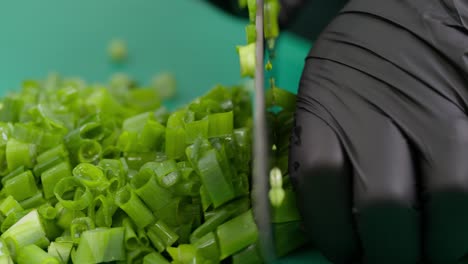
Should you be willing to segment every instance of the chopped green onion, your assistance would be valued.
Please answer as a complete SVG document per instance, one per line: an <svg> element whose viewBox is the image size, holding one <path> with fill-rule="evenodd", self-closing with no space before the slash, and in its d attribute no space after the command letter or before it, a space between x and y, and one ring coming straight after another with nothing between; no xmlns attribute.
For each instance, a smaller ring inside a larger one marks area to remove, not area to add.
<svg viewBox="0 0 468 264"><path fill-rule="evenodd" d="M54 189L56 185L61 179L72 176L71 171L71 169L69 163L64 161L56 165L45 171L41 174L41 179L44 196L47 199L54 197Z"/></svg>
<svg viewBox="0 0 468 264"><path fill-rule="evenodd" d="M257 4L256 1L258 0L245 0L247 1L247 5L249 14L249 18L251 23L255 23L256 17Z"/></svg>
<svg viewBox="0 0 468 264"><path fill-rule="evenodd" d="M216 262L220 260L220 253L218 244L217 239L214 232L210 232L199 239L194 243L193 244L196 248L198 252L199 253L205 258L210 260L217 261Z"/></svg>
<svg viewBox="0 0 468 264"><path fill-rule="evenodd" d="M244 77L255 77L256 54L256 45L255 43L251 43L244 46L239 46L237 47L237 51L239 55L240 62L241 76Z"/></svg>
<svg viewBox="0 0 468 264"><path fill-rule="evenodd" d="M198 263L203 261L199 260L198 259L196 253L196 249L193 245L189 244L182 244L177 247L178 248L171 247L167 248L167 251L174 261L176 263Z"/></svg>
<svg viewBox="0 0 468 264"><path fill-rule="evenodd" d="M1 179L2 184L5 185L6 181L15 177L26 171L25 167L24 166L20 166L15 169L16 170L11 171Z"/></svg>
<svg viewBox="0 0 468 264"><path fill-rule="evenodd" d="M82 233L89 230L93 230L95 227L94 223L92 219L88 217L80 217L73 219L70 226L70 234L72 238L75 243L79 243Z"/></svg>
<svg viewBox="0 0 468 264"><path fill-rule="evenodd" d="M225 174L222 169L220 165L218 160L216 151L212 149L205 152L198 162L198 167L200 171L200 176L206 190L215 208L234 198L235 195L232 184L227 181Z"/></svg>
<svg viewBox="0 0 468 264"><path fill-rule="evenodd" d="M125 248L129 250L133 250L139 247L139 241L137 236L134 230L133 224L129 218L125 218L122 223L122 225L125 231L124 242L125 240Z"/></svg>
<svg viewBox="0 0 468 264"><path fill-rule="evenodd" d="M102 170L98 167L92 164L88 163L80 163L73 169L72 173L75 178L79 179L80 182L87 187L92 189L95 188L102 190L108 186L108 182Z"/></svg>
<svg viewBox="0 0 468 264"><path fill-rule="evenodd" d="M208 116L209 124L208 136L211 137L215 137L231 135L233 132L233 112L231 111L229 112L213 114Z"/></svg>
<svg viewBox="0 0 468 264"><path fill-rule="evenodd" d="M116 39L111 41L108 48L108 52L109 56L113 62L122 62L126 60L128 55L127 47L125 42L124 41L119 39Z"/></svg>
<svg viewBox="0 0 468 264"><path fill-rule="evenodd" d="M2 233L6 231L7 230L19 220L27 214L30 212L26 210L22 210L24 211L12 212L2 221L0 230Z"/></svg>
<svg viewBox="0 0 468 264"><path fill-rule="evenodd" d="M73 247L73 243L71 242L66 242L54 241L56 242L51 242L48 248L47 253L51 256L56 257L60 262L61 263L68 263L69 261L71 252Z"/></svg>
<svg viewBox="0 0 468 264"><path fill-rule="evenodd" d="M96 226L101 227L111 227L112 223L112 217L117 209L117 207L114 203L113 199L104 195L100 195L96 197L88 208L88 215L94 222Z"/></svg>
<svg viewBox="0 0 468 264"><path fill-rule="evenodd" d="M1 216L6 217L10 214L13 213L20 212L24 210L21 206L13 196L9 195L9 196L0 202L0 212Z"/></svg>
<svg viewBox="0 0 468 264"><path fill-rule="evenodd" d="M153 253L150 253L143 258L143 264L170 264L170 262L165 259L160 253L156 252L151 252Z"/></svg>
<svg viewBox="0 0 468 264"><path fill-rule="evenodd" d="M150 242L150 241L145 230L140 228L141 229L137 229L137 234L139 242L141 245L146 247L149 246Z"/></svg>
<svg viewBox="0 0 468 264"><path fill-rule="evenodd" d="M79 162L88 163L92 163L96 162L101 158L102 154L102 148L98 141L86 139L87 140L83 140L79 148L78 153L78 160Z"/></svg>
<svg viewBox="0 0 468 264"><path fill-rule="evenodd" d="M190 122L185 125L186 131L186 143L190 144L194 143L196 139L200 138L205 139L207 139L209 134L209 123L208 119L202 119L202 120Z"/></svg>
<svg viewBox="0 0 468 264"><path fill-rule="evenodd" d="M17 201L21 201L31 197L35 195L38 191L38 189L33 174L28 170L6 181L3 190L6 194L14 197Z"/></svg>
<svg viewBox="0 0 468 264"><path fill-rule="evenodd" d="M117 192L115 199L116 203L123 211L127 213L130 218L131 218L138 228L144 228L152 223L155 219L152 213L138 197L134 192L129 186L125 186Z"/></svg>
<svg viewBox="0 0 468 264"><path fill-rule="evenodd" d="M43 194L41 191L37 191L34 195L19 202L21 206L25 209L31 209L36 208L45 203L46 201L43 196Z"/></svg>
<svg viewBox="0 0 468 264"><path fill-rule="evenodd" d="M249 264L262 263L263 261L257 244L253 244L239 252L233 255L232 259L232 263L235 264Z"/></svg>
<svg viewBox="0 0 468 264"><path fill-rule="evenodd" d="M86 208L91 204L92 200L92 195L88 187L83 184L78 178L72 177L65 177L58 181L54 189L55 196L63 207L72 210L82 210ZM73 196L69 198L69 194L73 194ZM78 197L72 197L76 195Z"/></svg>
<svg viewBox="0 0 468 264"><path fill-rule="evenodd" d="M33 245L28 245L20 249L19 252L17 259L18 264L60 264L60 261L54 256L50 255L36 245L32 244Z"/></svg>
<svg viewBox="0 0 468 264"><path fill-rule="evenodd" d="M37 156L37 160L36 158L37 163L43 163L56 157L66 157L68 156L68 152L63 144L58 145L58 146L51 148Z"/></svg>
<svg viewBox="0 0 468 264"><path fill-rule="evenodd" d="M156 90L159 96L163 99L167 99L171 98L175 96L177 83L174 75L166 72L167 73L161 73L156 76L152 79L152 85Z"/></svg>
<svg viewBox="0 0 468 264"><path fill-rule="evenodd" d="M160 220L155 223L149 226L147 232L147 234L155 248L160 252L164 251L165 249L175 243L179 238L179 237L169 226L161 220Z"/></svg>
<svg viewBox="0 0 468 264"><path fill-rule="evenodd" d="M156 164L158 163L151 162L145 164L140 170L138 174L133 177L131 182L137 194L150 209L154 212L166 206L173 199L173 194L168 190L164 188L159 185L156 179L155 167L160 166ZM157 199L154 198L157 197Z"/></svg>
<svg viewBox="0 0 468 264"><path fill-rule="evenodd" d="M120 227L118 228L99 228L83 232L74 258L74 263L96 263L125 260L124 233L124 228Z"/></svg>
<svg viewBox="0 0 468 264"><path fill-rule="evenodd" d="M56 218L58 214L58 210L54 207L47 203L46 204L42 204L42 205L38 207L38 212L40 216L44 219L49 220L55 219Z"/></svg>
<svg viewBox="0 0 468 264"><path fill-rule="evenodd" d="M246 37L247 41L248 44L255 43L257 37L256 28L255 24L248 24L245 29L246 33Z"/></svg>
<svg viewBox="0 0 468 264"><path fill-rule="evenodd" d="M46 233L42 224L37 210L34 210L27 214L19 220L1 235L1 238L5 240L9 245L9 249L15 252L27 245L34 244L40 245L44 243L45 240L48 245L48 240L46 237Z"/></svg>
<svg viewBox="0 0 468 264"><path fill-rule="evenodd" d="M279 26L278 21L280 9L280 5L279 0L265 0L264 5L264 33L265 39L269 40L272 39L276 39L279 35Z"/></svg>
<svg viewBox="0 0 468 264"><path fill-rule="evenodd" d="M184 154L186 145L185 146L186 138L186 133L185 129L181 128L166 128L166 142L165 146L166 154L169 159L181 158Z"/></svg>
<svg viewBox="0 0 468 264"><path fill-rule="evenodd" d="M216 231L217 236L219 241L220 251L220 260L224 259L236 252L246 247L251 244L256 242L258 237L258 230L251 210L246 212L223 224L218 227Z"/></svg>

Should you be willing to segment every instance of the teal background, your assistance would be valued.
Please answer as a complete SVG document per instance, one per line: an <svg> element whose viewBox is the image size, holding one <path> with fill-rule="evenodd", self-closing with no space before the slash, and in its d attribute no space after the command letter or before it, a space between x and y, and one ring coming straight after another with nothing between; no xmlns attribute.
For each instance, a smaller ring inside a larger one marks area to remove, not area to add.
<svg viewBox="0 0 468 264"><path fill-rule="evenodd" d="M178 82L178 103L185 103L219 83L228 85L240 83L239 66L235 46L245 42L244 29L246 21L231 17L202 1L196 0L84 0L77 1L55 0L31 1L2 1L0 5L0 93L4 94L8 91L18 88L22 80L29 78L43 78L50 72L56 72L65 76L79 76L91 82L105 82L115 72L125 72L136 78L142 84L148 83L154 74L161 71L170 71L176 74ZM311 44L288 33L283 33L277 48L278 60L274 63L278 86L296 92L304 61ZM126 64L117 66L110 62L107 53L108 43L116 37L125 40L128 46L129 59ZM314 251L302 251L278 262L281 263L308 263L323 264L328 263Z"/></svg>
<svg viewBox="0 0 468 264"><path fill-rule="evenodd" d="M239 83L239 66L235 46L245 42L244 29L245 21L226 15L203 1L197 0L83 0L77 1L51 0L31 1L3 1L0 5L0 92L16 89L24 78L44 78L51 70L67 76L78 76L90 81L106 81L113 73L122 71L131 75L143 84L148 83L154 74L161 71L171 71L175 73L180 85L180 102L185 102L218 83L229 85ZM296 90L304 59L310 45L306 42L286 33L282 38L278 46L278 53L282 55L276 71L281 73L278 77L278 85L292 90ZM127 42L129 55L128 63L119 67L110 63L107 54L107 46L113 38L121 38Z"/></svg>

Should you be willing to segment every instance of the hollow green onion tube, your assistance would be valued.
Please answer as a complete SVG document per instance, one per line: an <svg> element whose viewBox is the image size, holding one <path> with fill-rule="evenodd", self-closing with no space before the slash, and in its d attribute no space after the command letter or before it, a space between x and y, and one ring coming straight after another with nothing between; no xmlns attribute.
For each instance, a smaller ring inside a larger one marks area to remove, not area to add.
<svg viewBox="0 0 468 264"><path fill-rule="evenodd" d="M146 112L128 118L123 121L122 128L123 131L140 132L142 131L146 123L151 117L151 113L150 112Z"/></svg>
<svg viewBox="0 0 468 264"><path fill-rule="evenodd" d="M48 170L56 166L61 163L66 162L68 162L68 158L57 156L43 162L39 163L36 164L33 169L33 172L36 177L42 176L43 173Z"/></svg>
<svg viewBox="0 0 468 264"><path fill-rule="evenodd" d="M129 250L133 250L139 247L140 246L138 238L136 234L132 223L130 219L129 218L125 218L122 222L122 227L123 227L125 231L124 240L125 248Z"/></svg>
<svg viewBox="0 0 468 264"><path fill-rule="evenodd" d="M234 198L235 196L234 190L232 184L226 178L225 173L222 169L218 160L216 150L212 149L205 152L198 162L198 168L200 172L200 177L203 184L215 208Z"/></svg>
<svg viewBox="0 0 468 264"><path fill-rule="evenodd" d="M92 219L88 217L80 217L73 219L70 226L70 234L72 238L75 243L79 243L82 233L89 230L93 230L95 227L95 225Z"/></svg>
<svg viewBox="0 0 468 264"><path fill-rule="evenodd" d="M155 223L149 226L147 230L147 235L150 239L154 247L160 252L164 251L166 248L174 244L179 238L179 236L163 221L160 220Z"/></svg>
<svg viewBox="0 0 468 264"><path fill-rule="evenodd" d="M6 159L9 171L16 169L18 167L23 165L27 168L32 168L33 166L36 153L36 149L35 145L19 141L15 139L9 139L6 146Z"/></svg>
<svg viewBox="0 0 468 264"><path fill-rule="evenodd" d="M125 186L116 193L115 201L118 206L132 219L138 228L144 228L153 222L155 219L152 213L138 197L134 192L129 186Z"/></svg>
<svg viewBox="0 0 468 264"><path fill-rule="evenodd" d="M96 226L101 227L111 227L112 223L112 217L117 209L117 207L114 203L113 199L104 195L100 195L96 197L88 208L88 216L92 219Z"/></svg>
<svg viewBox="0 0 468 264"><path fill-rule="evenodd" d="M218 137L222 136L231 135L233 132L233 112L231 111L229 112L212 114L208 116L209 123L208 134L209 137Z"/></svg>
<svg viewBox="0 0 468 264"><path fill-rule="evenodd" d="M254 24L248 24L245 29L247 42L248 44L255 43L257 37L256 28Z"/></svg>
<svg viewBox="0 0 468 264"><path fill-rule="evenodd" d="M172 193L168 190L160 186L156 179L155 167L156 169L159 165L154 162L149 162L144 165L136 175L132 178L131 182L137 194L152 211L154 212L164 207L171 201L173 197Z"/></svg>
<svg viewBox="0 0 468 264"><path fill-rule="evenodd" d="M38 164L41 163L43 163L56 157L68 157L68 152L63 144L61 144L57 146L49 149L47 151L43 152L37 156L36 160Z"/></svg>
<svg viewBox="0 0 468 264"><path fill-rule="evenodd" d="M256 53L255 55L256 45L256 43L251 43L244 46L239 46L237 47L237 51L239 55L240 65L241 76L244 77L255 77Z"/></svg>
<svg viewBox="0 0 468 264"><path fill-rule="evenodd" d="M14 197L17 201L21 201L33 196L38 192L38 189L33 174L28 170L6 181L3 190L6 194Z"/></svg>
<svg viewBox="0 0 468 264"><path fill-rule="evenodd" d="M1 238L0 239L0 256L10 256L10 254L7 243ZM2 263L1 260L0 263Z"/></svg>
<svg viewBox="0 0 468 264"><path fill-rule="evenodd" d="M156 252L154 252L147 254L143 259L143 264L170 264L170 262L165 259L160 253Z"/></svg>
<svg viewBox="0 0 468 264"><path fill-rule="evenodd" d="M100 140L104 137L104 133L102 125L98 122L90 122L83 125L79 128L79 134L81 138L86 139Z"/></svg>
<svg viewBox="0 0 468 264"><path fill-rule="evenodd" d="M257 244L253 244L232 256L232 263L235 264L248 264L263 263L263 261Z"/></svg>
<svg viewBox="0 0 468 264"><path fill-rule="evenodd" d="M165 141L165 152L168 158L170 159L174 159L183 157L185 151L186 145L186 133L185 129L181 128L166 128Z"/></svg>
<svg viewBox="0 0 468 264"><path fill-rule="evenodd" d="M56 257L62 264L64 263L68 263L70 258L70 256L73 246L73 242L61 241L53 241L55 242L51 242L48 248L47 253L51 256Z"/></svg>
<svg viewBox="0 0 468 264"><path fill-rule="evenodd" d="M49 204L50 203L45 203L38 208L38 212L40 216L44 219L51 220L55 219L57 217L58 213L57 209Z"/></svg>
<svg viewBox="0 0 468 264"><path fill-rule="evenodd" d="M7 174L1 179L2 184L5 185L6 181L7 181L17 176L26 171L25 167L24 166L20 166L18 167L12 171L11 171Z"/></svg>
<svg viewBox="0 0 468 264"><path fill-rule="evenodd" d="M219 248L216 237L214 233L215 232L210 232L196 241L196 242L192 244L196 247L198 253L202 255L205 258L212 261L217 262L220 260L220 255Z"/></svg>
<svg viewBox="0 0 468 264"><path fill-rule="evenodd" d="M137 235L139 242L141 245L146 247L149 246L150 242L149 237L148 239L147 232L146 233L145 229L137 229Z"/></svg>
<svg viewBox="0 0 468 264"><path fill-rule="evenodd" d="M246 198L242 198L229 203L217 209L212 211L209 216L206 213L205 218L205 222L195 229L192 233L190 237L190 242L193 243L210 232L215 231L218 226L224 223L233 217L245 212L250 209L250 200Z"/></svg>
<svg viewBox="0 0 468 264"><path fill-rule="evenodd" d="M115 228L99 228L83 232L73 261L75 263L96 263L125 260L124 233L125 233L124 228L120 227Z"/></svg>
<svg viewBox="0 0 468 264"><path fill-rule="evenodd" d="M186 144L190 144L194 143L197 138L200 138L207 139L209 134L209 123L208 119L202 119L202 120L190 122L185 125L186 133Z"/></svg>
<svg viewBox="0 0 468 264"><path fill-rule="evenodd" d="M96 162L101 158L102 154L102 148L99 142L95 140L86 139L82 141L78 150L78 161L84 163L92 163Z"/></svg>
<svg viewBox="0 0 468 264"><path fill-rule="evenodd" d="M45 171L41 174L41 179L44 196L47 200L55 196L54 193L54 189L56 185L61 179L72 176L70 166L67 160L56 165Z"/></svg>
<svg viewBox="0 0 468 264"><path fill-rule="evenodd" d="M42 223L46 232L46 236L49 241L52 241L63 234L64 230L58 226L54 218L53 220L43 219Z"/></svg>
<svg viewBox="0 0 468 264"><path fill-rule="evenodd" d="M137 249L133 250L127 252L126 261L121 263L131 264L136 263L140 263L142 262L144 257L148 254L154 252L154 251L152 248L148 247L138 247Z"/></svg>
<svg viewBox="0 0 468 264"><path fill-rule="evenodd" d="M0 111L0 121L7 122L17 122L24 104L23 100L18 96L8 95L10 96L5 97L2 102L3 106L1 110Z"/></svg>
<svg viewBox="0 0 468 264"><path fill-rule="evenodd" d="M138 136L139 141L141 146L143 150L161 150L164 138L165 132L165 127L156 121L152 120L147 120L141 132Z"/></svg>
<svg viewBox="0 0 468 264"><path fill-rule="evenodd" d="M24 211L12 212L3 220L1 224L0 229L1 232L5 232L7 230L19 220L23 217L29 213L30 212L26 210L22 210Z"/></svg>
<svg viewBox="0 0 468 264"><path fill-rule="evenodd" d="M125 170L121 160L117 159L101 159L98 164L98 166L104 173L107 179L115 178L119 178L120 179L125 177Z"/></svg>
<svg viewBox="0 0 468 264"><path fill-rule="evenodd" d="M167 251L172 258L175 263L203 263L203 262L200 257L197 257L196 250L196 249L193 245L189 244L182 244L177 247L176 248L172 247L167 248Z"/></svg>
<svg viewBox="0 0 468 264"><path fill-rule="evenodd" d="M23 211L23 209L19 203L15 200L13 196L10 195L0 202L0 212L1 216L6 217L11 213L19 212Z"/></svg>
<svg viewBox="0 0 468 264"><path fill-rule="evenodd" d="M201 225L196 229L193 231L190 237L190 242L193 243L195 242L207 234L211 232L216 230L217 227L228 220L231 216L231 212L230 212L226 209L222 208L224 209L219 210Z"/></svg>
<svg viewBox="0 0 468 264"><path fill-rule="evenodd" d="M249 19L251 23L255 23L256 18L256 14L257 6L256 0L247 0L247 4L249 16Z"/></svg>
<svg viewBox="0 0 468 264"><path fill-rule="evenodd" d="M96 188L100 190L104 190L108 186L108 182L102 170L98 167L92 164L88 163L80 163L73 169L72 173L74 177L78 179L84 185L89 188L94 189Z"/></svg>
<svg viewBox="0 0 468 264"><path fill-rule="evenodd" d="M156 178L160 186L165 187L163 188L168 188L176 184L181 178L180 172L179 172L177 164L174 160L170 159L171 160L167 160L160 162L151 162L147 163L142 167L142 171L149 170L153 170L156 175Z"/></svg>
<svg viewBox="0 0 468 264"><path fill-rule="evenodd" d="M40 245L46 240L48 245L48 242L45 230L41 222L40 217L37 210L33 210L24 216L1 235L1 238L5 240L9 245L10 250L17 252L21 248L27 245L34 244Z"/></svg>
<svg viewBox="0 0 468 264"><path fill-rule="evenodd" d="M20 264L60 264L60 261L55 257L50 255L46 252L37 246L35 245L27 245L19 250L19 253L17 259L17 263Z"/></svg>
<svg viewBox="0 0 468 264"><path fill-rule="evenodd" d="M280 4L278 0L265 0L264 5L264 35L266 40L276 39L279 35L279 23L278 21L280 9Z"/></svg>
<svg viewBox="0 0 468 264"><path fill-rule="evenodd" d="M210 198L207 190L203 184L200 188L200 194L202 207L203 211L207 211L210 207L212 204L212 202Z"/></svg>
<svg viewBox="0 0 468 264"><path fill-rule="evenodd" d="M0 263L3 264L14 264L13 259L12 260L11 256L5 255L1 255L0 258Z"/></svg>
<svg viewBox="0 0 468 264"><path fill-rule="evenodd" d="M73 219L87 216L81 211L79 211L66 208L60 203L57 203L56 206L55 206L58 212L58 216L56 218L56 222L58 226L65 230L70 230L71 222L72 224Z"/></svg>
<svg viewBox="0 0 468 264"><path fill-rule="evenodd" d="M43 194L41 191L37 191L34 195L28 198L21 201L20 200L20 205L25 209L31 209L36 208L45 203L46 201L43 196Z"/></svg>
<svg viewBox="0 0 468 264"><path fill-rule="evenodd" d="M65 177L58 181L54 189L55 196L63 207L72 210L82 210L88 207L91 203L93 198L91 193L87 186L84 185L78 178L72 177ZM74 192L74 196L78 196L77 198L69 197L70 192Z"/></svg>
<svg viewBox="0 0 468 264"><path fill-rule="evenodd" d="M257 241L258 237L258 230L254 220L253 214L251 210L246 212L219 226L216 231L216 234L218 238L220 249L220 259L222 260L226 258L236 252L250 245Z"/></svg>

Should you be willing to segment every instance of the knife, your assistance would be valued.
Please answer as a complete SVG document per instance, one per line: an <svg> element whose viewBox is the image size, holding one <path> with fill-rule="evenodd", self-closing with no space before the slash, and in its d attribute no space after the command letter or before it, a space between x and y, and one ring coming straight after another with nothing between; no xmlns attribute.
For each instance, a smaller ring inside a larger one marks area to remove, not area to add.
<svg viewBox="0 0 468 264"><path fill-rule="evenodd" d="M268 137L267 106L266 108L264 57L265 52L264 45L264 0L257 0L256 21L256 30L257 34L256 45L255 91L254 98L254 121L253 146L254 150L252 187L253 210L255 218L259 231L259 249L265 263L271 263L276 259L274 238L273 233L273 228L271 220L270 203L268 196L269 188L269 167L271 163L269 157L271 156L270 149L271 144Z"/></svg>

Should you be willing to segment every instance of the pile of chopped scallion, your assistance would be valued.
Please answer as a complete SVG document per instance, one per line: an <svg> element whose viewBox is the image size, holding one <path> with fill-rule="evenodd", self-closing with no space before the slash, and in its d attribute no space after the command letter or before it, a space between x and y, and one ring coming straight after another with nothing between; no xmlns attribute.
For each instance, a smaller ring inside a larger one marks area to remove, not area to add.
<svg viewBox="0 0 468 264"><path fill-rule="evenodd" d="M0 119L0 174L1 178L0 205L0 263L100 263L104 262L125 263L217 263L224 261L235 263L262 263L256 243L258 234L250 201L252 106L248 89L242 86L228 87L218 86L185 106L172 112L163 107L156 88L137 88L129 79L118 76L107 85L87 85L83 80L62 78L53 75L42 81L25 81L19 91L7 95L1 100ZM296 233L299 218L287 183L282 183L287 194L282 206L275 207L273 218L283 236L278 242L285 253L295 248L287 237ZM285 135L278 148L283 153L281 170L285 173L285 147L288 143ZM284 124L288 115L277 119Z"/></svg>

